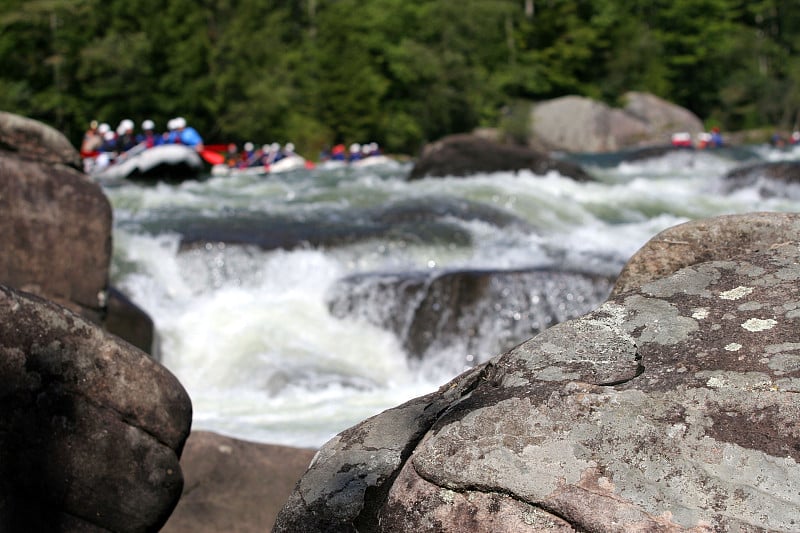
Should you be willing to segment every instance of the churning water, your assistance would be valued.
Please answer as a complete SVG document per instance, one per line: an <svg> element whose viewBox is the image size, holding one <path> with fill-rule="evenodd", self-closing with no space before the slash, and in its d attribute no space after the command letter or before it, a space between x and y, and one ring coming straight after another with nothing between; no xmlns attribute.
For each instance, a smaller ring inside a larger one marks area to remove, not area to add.
<svg viewBox="0 0 800 533"><path fill-rule="evenodd" d="M582 184L557 174L500 173L406 181L410 166L399 164L379 168L306 170L266 177L211 178L174 185L105 184L115 217L112 277L114 284L153 317L159 339L161 360L186 386L194 406L193 428L211 430L247 440L314 447L362 419L435 389L471 365L486 360L551 323L585 313L605 298L610 282L631 255L658 231L690 219L755 211L800 211L800 195L791 185L766 193L761 181L733 190L723 182L725 172L749 162L800 158L800 151L778 152L764 147L710 152L679 151L648 160L628 162L620 155L574 156L598 181ZM466 303L454 293L468 280L484 300Z"/></svg>

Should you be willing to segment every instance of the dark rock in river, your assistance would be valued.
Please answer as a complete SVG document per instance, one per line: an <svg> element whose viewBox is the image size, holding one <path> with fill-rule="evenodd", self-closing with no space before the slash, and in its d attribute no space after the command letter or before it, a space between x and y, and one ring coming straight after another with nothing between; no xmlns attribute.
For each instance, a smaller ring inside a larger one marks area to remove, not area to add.
<svg viewBox="0 0 800 533"><path fill-rule="evenodd" d="M196 220L187 225L171 228L161 222L161 231L167 228L182 234L181 249L214 248L218 243L252 245L265 249L292 249L304 246L340 246L377 239L390 243L423 243L465 246L471 244L471 234L460 222L481 221L494 226L528 228L526 222L504 210L469 200L430 196L407 201L393 202L370 208L337 210L309 217L302 213L298 215L265 213L254 214L248 217L238 216L233 220L225 218Z"/></svg>
<svg viewBox="0 0 800 533"><path fill-rule="evenodd" d="M523 147L496 143L485 138L473 135L462 134L449 136L425 147L422 154L416 162L408 179L418 179L428 176L465 176L480 173L527 170L539 175L554 171L578 181L590 181L594 179L578 165L552 158L544 153Z"/></svg>
<svg viewBox="0 0 800 533"><path fill-rule="evenodd" d="M800 243L796 240L700 262L621 293L584 317L558 325L458 377L438 391L382 413L343 432L324 445L276 520L275 531L693 531L796 531L800 522L800 401Z"/></svg>
<svg viewBox="0 0 800 533"><path fill-rule="evenodd" d="M191 424L191 404L188 396L174 376L144 353L62 307L42 299L0 286L0 378L2 385L0 416L0 531L155 531L164 523L180 497L183 482L179 458Z"/></svg>
<svg viewBox="0 0 800 533"><path fill-rule="evenodd" d="M61 133L41 123L0 111L0 237L4 244L4 252L0 258L0 283L33 293L56 302L99 324L108 319L112 322L111 330L124 335L126 331L140 331L131 341L144 348L141 339L152 335L152 323L144 313L115 316L118 307L106 308L106 301L115 302L114 295L108 300L112 221L111 205L100 187L80 171L80 156Z"/></svg>
<svg viewBox="0 0 800 533"><path fill-rule="evenodd" d="M180 462L185 476L183 496L161 533L205 533L270 531L278 512L289 497L297 481L305 471L315 454L314 450L248 442L208 432L191 432Z"/></svg>
<svg viewBox="0 0 800 533"><path fill-rule="evenodd" d="M765 197L799 196L795 188L793 195L786 186L797 187L800 183L800 162L794 161L757 163L733 169L724 176L724 187L727 192L743 188L758 186L759 193Z"/></svg>
<svg viewBox="0 0 800 533"><path fill-rule="evenodd" d="M577 317L596 307L607 297L611 287L611 279L591 274L535 269L511 271L455 271L439 273L369 274L349 277L340 281L329 296L329 304L332 314L337 317L354 316L391 331L400 339L409 355L414 358L427 359L447 351L458 351L468 365L511 347L554 324Z"/></svg>

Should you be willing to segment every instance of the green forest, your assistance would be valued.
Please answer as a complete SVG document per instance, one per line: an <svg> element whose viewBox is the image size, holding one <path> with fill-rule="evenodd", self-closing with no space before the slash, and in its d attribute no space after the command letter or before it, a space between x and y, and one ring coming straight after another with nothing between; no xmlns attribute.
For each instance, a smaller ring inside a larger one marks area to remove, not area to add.
<svg viewBox="0 0 800 533"><path fill-rule="evenodd" d="M415 153L424 142L475 128L518 124L528 103L570 94L588 96L615 105L626 90L648 91L692 110L705 121L732 130L762 127L793 128L800 112L800 7L795 0L104 0L3 0L0 6L0 109L43 121L65 133L76 145L92 118L115 125L123 118L154 120L161 130L169 118L182 115L210 142L294 142L303 152L336 142L377 142L394 153Z"/></svg>

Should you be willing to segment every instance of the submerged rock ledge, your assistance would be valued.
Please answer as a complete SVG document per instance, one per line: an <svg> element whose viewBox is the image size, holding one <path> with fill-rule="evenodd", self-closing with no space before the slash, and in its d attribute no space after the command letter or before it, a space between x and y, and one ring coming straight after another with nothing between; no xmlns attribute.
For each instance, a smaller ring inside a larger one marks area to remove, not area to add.
<svg viewBox="0 0 800 533"><path fill-rule="evenodd" d="M760 232L757 244L743 229L774 216L757 213L718 220L729 229L739 223L740 237L750 243L737 254L726 252L721 260L698 253L703 262L681 265L630 285L590 314L552 328L450 382L438 391L379 414L340 434L323 447L277 518L275 531L644 531L797 530L800 526L800 412L800 243L779 232ZM797 215L773 215L794 227ZM703 221L707 231L716 221Z"/></svg>

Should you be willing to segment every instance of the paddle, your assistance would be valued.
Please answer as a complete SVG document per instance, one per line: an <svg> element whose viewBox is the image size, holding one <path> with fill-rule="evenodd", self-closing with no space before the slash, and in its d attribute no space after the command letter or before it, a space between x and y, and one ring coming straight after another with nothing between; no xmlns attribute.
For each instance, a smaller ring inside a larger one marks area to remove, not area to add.
<svg viewBox="0 0 800 533"><path fill-rule="evenodd" d="M199 151L202 158L207 162L212 165L220 164L225 161L225 156L222 154L206 148Z"/></svg>

